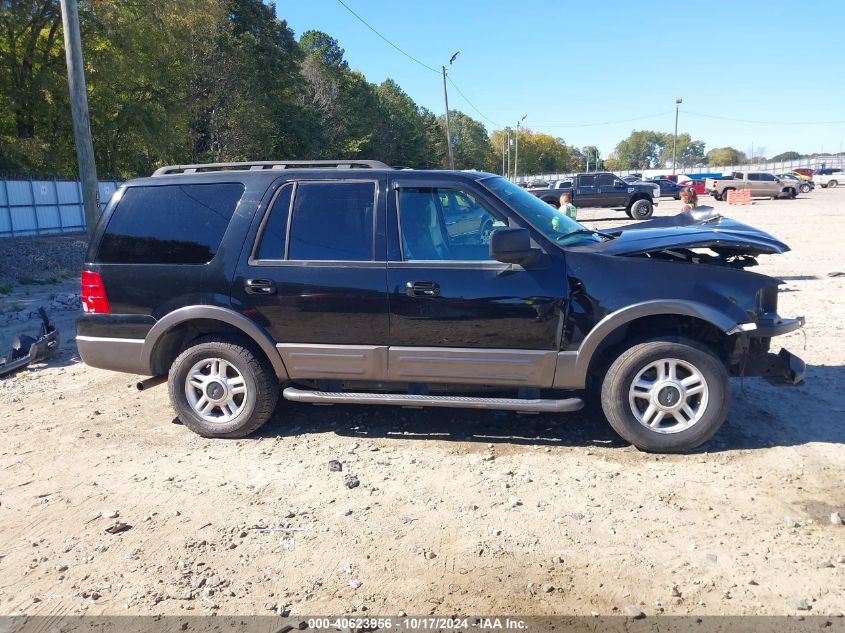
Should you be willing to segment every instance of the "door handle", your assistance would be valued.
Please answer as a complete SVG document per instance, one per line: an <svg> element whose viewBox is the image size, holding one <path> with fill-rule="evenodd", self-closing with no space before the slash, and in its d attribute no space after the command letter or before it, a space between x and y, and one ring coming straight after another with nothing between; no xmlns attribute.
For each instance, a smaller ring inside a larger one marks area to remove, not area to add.
<svg viewBox="0 0 845 633"><path fill-rule="evenodd" d="M424 281L410 282L410 281L406 283L406 294L411 297L437 297L440 293L440 287L437 283L429 281Z"/></svg>
<svg viewBox="0 0 845 633"><path fill-rule="evenodd" d="M245 290L247 294L268 295L276 294L276 287L273 281L266 279L247 279L245 286Z"/></svg>

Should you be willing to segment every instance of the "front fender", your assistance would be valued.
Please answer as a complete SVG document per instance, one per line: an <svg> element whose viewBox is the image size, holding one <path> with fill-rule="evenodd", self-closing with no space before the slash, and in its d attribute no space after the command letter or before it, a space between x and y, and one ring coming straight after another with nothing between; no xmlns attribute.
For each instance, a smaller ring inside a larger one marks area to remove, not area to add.
<svg viewBox="0 0 845 633"><path fill-rule="evenodd" d="M708 322L727 334L736 328L739 322L736 315L730 315L715 308L699 302L671 300L649 300L624 307L607 315L593 327L583 340L577 350L559 352L554 381L554 387L564 389L583 389L586 385L586 381L591 362L600 345L609 335L620 327L637 319L650 316L673 315L689 316Z"/></svg>

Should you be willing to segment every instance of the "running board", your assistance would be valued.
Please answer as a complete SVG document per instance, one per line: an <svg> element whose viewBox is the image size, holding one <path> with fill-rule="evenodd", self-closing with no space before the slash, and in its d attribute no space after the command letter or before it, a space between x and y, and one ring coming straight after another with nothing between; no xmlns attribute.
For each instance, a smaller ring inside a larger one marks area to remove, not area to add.
<svg viewBox="0 0 845 633"><path fill-rule="evenodd" d="M307 390L289 387L283 390L284 398L291 401L324 404L334 403L353 404L394 405L416 407L438 407L480 409L532 412L538 413L543 412L554 413L578 411L585 405L581 398L555 399L530 399L445 396L403 394L387 394L363 392L330 392Z"/></svg>

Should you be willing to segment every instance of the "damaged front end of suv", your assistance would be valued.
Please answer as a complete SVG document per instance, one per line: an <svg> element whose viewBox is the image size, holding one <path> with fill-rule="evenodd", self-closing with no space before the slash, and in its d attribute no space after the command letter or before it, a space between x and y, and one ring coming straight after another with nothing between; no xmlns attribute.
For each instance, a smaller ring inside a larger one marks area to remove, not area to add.
<svg viewBox="0 0 845 633"><path fill-rule="evenodd" d="M651 326L674 329L679 336L691 335L716 349L732 376L763 377L776 384L799 384L804 378L805 362L784 349L775 354L770 351L772 338L800 329L805 323L804 317L784 318L778 314L778 289L785 281L746 270L757 265L758 255L786 253L790 248L778 239L760 230L720 215L707 206L692 211L604 231L609 240L570 248L567 255L572 277L569 282L576 288L570 325L573 344L580 345L589 335L589 331L580 331L579 322L585 325L613 317L620 311L636 313L639 304L644 315L660 312L660 316L633 318L616 337L629 337L648 332ZM609 283L613 285L613 292L602 288Z"/></svg>

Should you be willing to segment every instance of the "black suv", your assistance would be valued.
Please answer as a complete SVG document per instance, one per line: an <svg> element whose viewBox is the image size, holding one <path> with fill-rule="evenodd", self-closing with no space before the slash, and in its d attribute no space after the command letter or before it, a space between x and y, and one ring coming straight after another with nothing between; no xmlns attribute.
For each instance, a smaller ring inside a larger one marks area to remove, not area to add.
<svg viewBox="0 0 845 633"><path fill-rule="evenodd" d="M375 161L215 163L164 168L148 178L128 182L114 194L91 241L82 278L84 313L79 319L77 342L81 357L91 366L150 376L139 388L169 380L170 398L181 420L197 434L214 437L245 437L271 416L280 395L299 402L481 408L529 412L566 412L580 409L590 394L595 394L614 430L640 449L681 452L709 439L727 417L730 375L762 375L795 383L803 379L804 363L787 352L768 353L771 338L803 326L803 318L783 319L776 312L779 280L742 270L759 254L784 252L789 248L770 235L704 209L599 233L585 228L508 180L488 173L394 169Z"/></svg>

